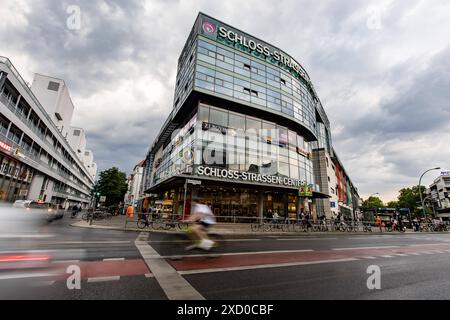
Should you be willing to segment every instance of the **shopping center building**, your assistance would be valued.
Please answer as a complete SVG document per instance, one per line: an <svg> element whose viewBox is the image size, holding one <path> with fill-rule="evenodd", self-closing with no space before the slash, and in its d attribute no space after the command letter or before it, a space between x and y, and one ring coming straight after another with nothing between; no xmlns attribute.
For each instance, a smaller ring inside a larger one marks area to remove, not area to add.
<svg viewBox="0 0 450 320"><path fill-rule="evenodd" d="M82 202L85 207L89 203L97 169L91 150L86 150L86 137L83 129L72 127L71 122L75 107L70 97L69 91L64 80L36 74L31 85L24 81L8 58L0 57L0 201L13 202L17 200L31 200L49 202L67 207Z"/></svg>
<svg viewBox="0 0 450 320"><path fill-rule="evenodd" d="M324 215L331 217L333 209L337 211L344 207L353 208L357 192L333 149L329 121L308 74L299 63L288 54L274 46L204 14L200 13L179 58L173 109L147 153L142 183L142 205L144 210L153 204L161 204L167 216L184 216L190 213L192 199L201 199L211 206L219 221L228 222L248 222L277 212L282 217L297 219L301 211L310 212L315 217ZM334 208L330 207L330 200L336 198Z"/></svg>

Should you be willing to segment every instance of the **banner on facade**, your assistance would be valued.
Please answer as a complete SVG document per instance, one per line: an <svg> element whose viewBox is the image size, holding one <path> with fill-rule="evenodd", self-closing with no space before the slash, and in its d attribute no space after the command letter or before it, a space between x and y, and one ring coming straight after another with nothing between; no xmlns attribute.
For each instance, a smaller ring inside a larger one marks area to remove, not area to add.
<svg viewBox="0 0 450 320"><path fill-rule="evenodd" d="M298 195L301 197L312 197L313 190L311 185L304 184L300 186Z"/></svg>

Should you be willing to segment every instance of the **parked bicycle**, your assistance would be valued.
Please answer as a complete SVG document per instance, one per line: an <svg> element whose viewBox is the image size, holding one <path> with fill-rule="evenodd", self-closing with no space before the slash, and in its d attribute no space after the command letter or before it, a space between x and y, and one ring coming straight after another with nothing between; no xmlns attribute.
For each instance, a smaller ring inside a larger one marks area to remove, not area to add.
<svg viewBox="0 0 450 320"><path fill-rule="evenodd" d="M162 224L162 223L161 219L151 219L149 214L144 214L146 215L139 215L139 217L137 223L137 227L140 229L144 229L148 227L156 230L161 228Z"/></svg>

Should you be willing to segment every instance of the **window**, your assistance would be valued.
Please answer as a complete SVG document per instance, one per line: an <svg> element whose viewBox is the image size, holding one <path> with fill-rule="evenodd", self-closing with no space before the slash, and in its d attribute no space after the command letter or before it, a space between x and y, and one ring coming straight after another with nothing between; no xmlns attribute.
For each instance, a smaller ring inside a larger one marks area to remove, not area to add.
<svg viewBox="0 0 450 320"><path fill-rule="evenodd" d="M226 112L211 108L210 111L210 123L211 123L225 127L227 126L228 122L228 115Z"/></svg>
<svg viewBox="0 0 450 320"><path fill-rule="evenodd" d="M258 96L258 92L254 90L249 90L251 91L251 95L254 96L258 97L256 96Z"/></svg>
<svg viewBox="0 0 450 320"><path fill-rule="evenodd" d="M249 70L250 71L251 70L251 66L248 64L243 63L245 64L243 65L245 70Z"/></svg>
<svg viewBox="0 0 450 320"><path fill-rule="evenodd" d="M59 86L60 84L56 82L50 81L48 85L48 90L56 91L56 93L59 89Z"/></svg>
<svg viewBox="0 0 450 320"><path fill-rule="evenodd" d="M330 177L328 177L328 182L331 182Z"/></svg>
<svg viewBox="0 0 450 320"><path fill-rule="evenodd" d="M231 113L229 113L229 122L228 127L236 129L245 129L245 118L242 116L237 114Z"/></svg>
<svg viewBox="0 0 450 320"><path fill-rule="evenodd" d="M285 80L280 78L280 82L285 85L286 85L286 81Z"/></svg>
<svg viewBox="0 0 450 320"><path fill-rule="evenodd" d="M73 136L80 136L81 132L81 130L75 130L74 129Z"/></svg>
<svg viewBox="0 0 450 320"><path fill-rule="evenodd" d="M243 88L244 92L244 93L249 94L251 93L251 90L247 88Z"/></svg>

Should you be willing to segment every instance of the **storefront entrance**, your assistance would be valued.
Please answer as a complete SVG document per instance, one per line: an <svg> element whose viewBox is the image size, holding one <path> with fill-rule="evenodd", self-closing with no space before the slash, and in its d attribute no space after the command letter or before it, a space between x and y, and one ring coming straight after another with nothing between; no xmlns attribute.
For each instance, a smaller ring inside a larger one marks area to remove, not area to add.
<svg viewBox="0 0 450 320"><path fill-rule="evenodd" d="M161 191L153 190L155 196L154 200L149 203L150 207L155 207L157 202L158 204L170 201L170 206L165 207L165 217L169 219L186 219L190 215L192 207L192 199L199 199L211 208L218 222L223 223L249 223L254 222L261 218L272 218L275 212L283 219L288 219L295 222L299 217L301 211L307 212L311 213L313 219L315 211L314 209L315 205L312 200L304 197L299 197L295 190L284 188L272 188L256 186L242 185L242 187L236 187L236 184L228 184L218 185L217 182L203 180L201 184L194 185L189 183L186 191L184 188L184 180L171 182L172 188Z"/></svg>

